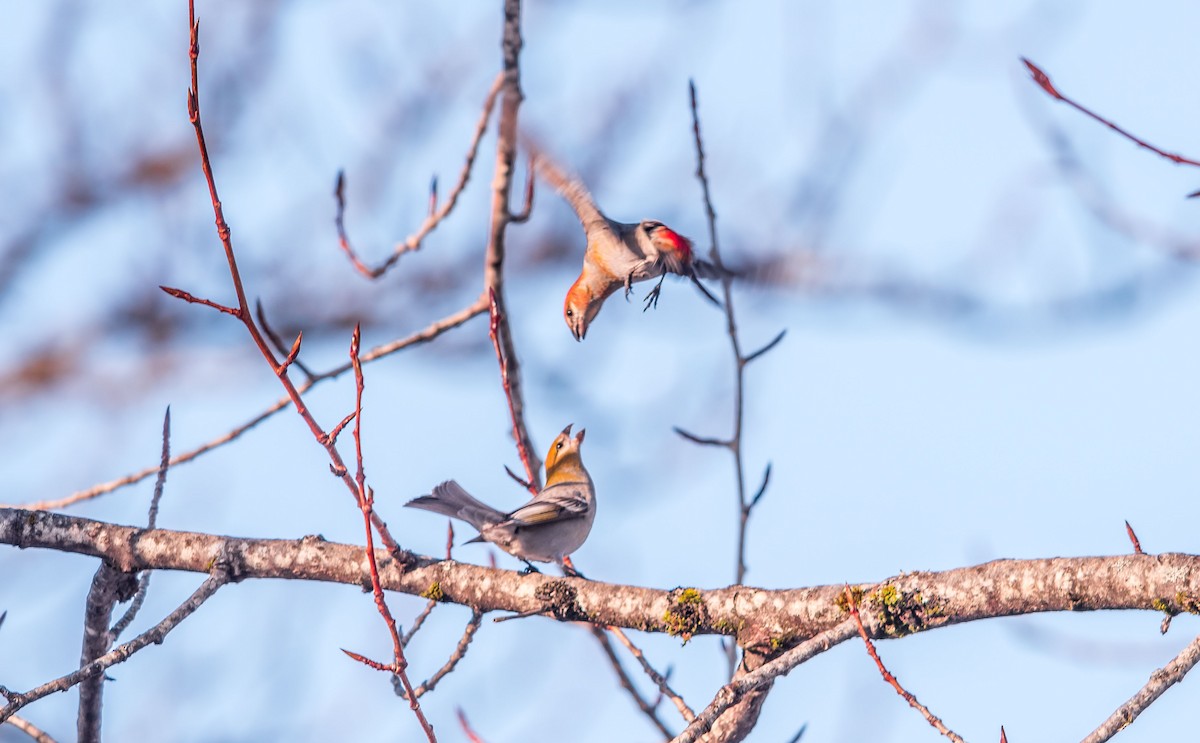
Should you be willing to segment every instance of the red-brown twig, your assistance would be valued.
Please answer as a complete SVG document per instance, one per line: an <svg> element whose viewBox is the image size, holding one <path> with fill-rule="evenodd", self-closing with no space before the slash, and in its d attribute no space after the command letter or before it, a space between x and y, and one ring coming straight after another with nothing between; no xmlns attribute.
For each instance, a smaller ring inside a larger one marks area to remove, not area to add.
<svg viewBox="0 0 1200 743"><path fill-rule="evenodd" d="M746 572L746 544L749 519L753 510L765 493L770 471L769 462L761 485L755 496L748 498L742 444L742 435L744 422L745 372L747 366L780 343L787 330L782 331L762 348L747 355L742 352L735 315L730 273L722 277L723 307L726 317L726 328L730 341L735 370L735 380L733 414L733 432L728 439L698 436L675 427L675 433L695 443L727 448L733 456L736 477L739 517L735 574L735 585L744 583ZM694 82L689 80L690 106L697 164L696 175L701 184L709 234L711 259L719 268L724 266L719 249L715 212L705 167L705 156L699 121L697 94ZM725 649L729 677L733 676L736 666L736 644L730 642Z"/></svg>
<svg viewBox="0 0 1200 743"><path fill-rule="evenodd" d="M412 694L412 686L406 672L407 662L404 656L403 647L397 626L384 597L374 545L372 522L374 497L373 489L366 485L362 448L361 424L362 418L362 400L365 382L359 357L361 330L357 324L351 338L350 355L354 372L356 395L355 400L353 437L355 444L356 471L355 478L358 502L363 515L366 538L366 554L375 604L387 627L393 643L393 664L383 667L393 673L407 692L411 707L430 743L437 743L433 730L420 707L417 697ZM377 663L369 663L370 667L382 670Z"/></svg>
<svg viewBox="0 0 1200 743"><path fill-rule="evenodd" d="M1000 743L1007 743L1007 739L1005 730L1004 726L1001 726L1000 733Z"/></svg>
<svg viewBox="0 0 1200 743"><path fill-rule="evenodd" d="M470 726L466 717L465 713L461 708L457 708L456 712L460 725L468 739L469 743L485 743L475 732Z"/></svg>
<svg viewBox="0 0 1200 743"><path fill-rule="evenodd" d="M513 436L517 446L519 456L526 473L525 487L535 496L540 490L538 483L538 473L531 459L531 452L527 447L527 437L522 437L519 427L520 420L515 406L509 374L510 367L506 362L505 354L501 346L498 332L504 317L499 308L496 294L494 289L489 288L489 306L490 314L489 333L500 367L501 379L513 425ZM509 471L513 479L520 480Z"/></svg>
<svg viewBox="0 0 1200 743"><path fill-rule="evenodd" d="M189 48L191 83L187 97L189 119L193 126L200 155L201 167L209 192L218 235L224 251L232 284L237 298L237 307L230 312L243 323L255 344L285 389L290 399L316 439L325 449L331 461L331 471L340 478L357 500L359 489L336 447L305 405L300 392L289 377L287 361L279 361L262 331L258 327L250 311L241 275L237 265L229 227L224 216L216 185L202 124L198 86L199 26L195 17L194 0L189 0L189 19L190 39ZM384 544L391 551L398 554L399 548L383 521L372 511L370 517ZM182 298L185 293L164 288L170 294ZM298 344L293 350L298 352Z"/></svg>
<svg viewBox="0 0 1200 743"><path fill-rule="evenodd" d="M361 356L361 363L366 364L379 360L404 349L429 342L446 332L487 311L488 307L487 294L482 294L472 304L432 323L424 329L405 337L376 347ZM105 483L100 484L60 499L31 503L21 507L36 510L58 510L139 482L159 471L156 465ZM245 423L200 446L176 456L169 461L172 467L188 462L212 450L231 442L292 403L292 398L287 394ZM321 382L334 379L351 369L351 363L346 363L317 375L299 387L301 395ZM335 430L344 426L348 420Z"/></svg>
<svg viewBox="0 0 1200 743"><path fill-rule="evenodd" d="M861 619L853 592L847 585L844 595L848 609L866 646L868 653L875 662L884 680L892 686L900 696L906 700L908 704L921 713L930 724L946 737L958 743L963 743L963 739L945 726L943 722L915 698L915 696L903 688L894 675L889 672L882 662Z"/></svg>
<svg viewBox="0 0 1200 743"><path fill-rule="evenodd" d="M1033 79L1048 95L1066 104L1107 127L1139 146L1175 163L1200 167L1200 162L1183 156L1165 151L1131 133L1104 117L1087 108L1059 92L1046 73L1029 60L1022 56L1021 60L1030 72Z"/></svg>
<svg viewBox="0 0 1200 743"><path fill-rule="evenodd" d="M588 627L598 642L618 677L618 681L622 688L626 690L640 710L663 735L666 740L672 739L675 735L665 724L660 717L657 709L663 696L661 691L658 698L653 704L646 700L639 692L628 674L622 665L604 629L598 626L589 624Z"/></svg>
<svg viewBox="0 0 1200 743"><path fill-rule="evenodd" d="M1125 523L1127 534L1133 546L1135 554L1145 554L1135 533L1127 519L1124 523Z"/></svg>
<svg viewBox="0 0 1200 743"><path fill-rule="evenodd" d="M1080 743L1101 743L1107 741L1130 724L1169 688L1180 681L1200 660L1200 636L1198 636L1164 667L1152 673L1146 685L1118 709L1094 731Z"/></svg>
<svg viewBox="0 0 1200 743"><path fill-rule="evenodd" d="M335 198L337 206L335 221L341 247L348 257L355 269L368 278L378 278L396 264L403 254L421 249L422 242L453 210L461 193L467 184L482 140L504 80L502 72L496 78L489 90L479 119L474 130L465 161L455 185L451 190L441 208L437 208L437 195L436 178L432 181L428 215L415 232L395 247L391 255L377 267L371 268L360 260L351 245L344 226L345 200L344 196L345 182L344 173L338 172L335 188Z"/></svg>

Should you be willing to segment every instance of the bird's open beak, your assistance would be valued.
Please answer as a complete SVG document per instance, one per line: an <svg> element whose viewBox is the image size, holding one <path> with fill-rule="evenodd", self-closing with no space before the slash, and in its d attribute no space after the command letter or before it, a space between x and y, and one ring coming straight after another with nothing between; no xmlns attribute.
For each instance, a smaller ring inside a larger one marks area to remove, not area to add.
<svg viewBox="0 0 1200 743"><path fill-rule="evenodd" d="M572 423L566 426L563 430L560 435L569 437L571 430L574 424Z"/></svg>
<svg viewBox="0 0 1200 743"><path fill-rule="evenodd" d="M581 429L575 437L574 439L576 446L580 445L583 442L586 431L586 429Z"/></svg>

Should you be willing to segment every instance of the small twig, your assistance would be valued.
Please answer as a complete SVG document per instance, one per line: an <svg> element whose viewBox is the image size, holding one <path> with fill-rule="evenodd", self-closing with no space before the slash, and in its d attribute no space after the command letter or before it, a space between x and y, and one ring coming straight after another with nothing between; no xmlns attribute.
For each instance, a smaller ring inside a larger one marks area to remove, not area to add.
<svg viewBox="0 0 1200 743"><path fill-rule="evenodd" d="M786 674L801 664L856 635L855 621L851 618L799 644L756 669L733 679L720 688L712 701L671 743L692 743L711 728L714 723L726 710L738 703L744 696Z"/></svg>
<svg viewBox="0 0 1200 743"><path fill-rule="evenodd" d="M536 487L515 473L506 464L504 468L509 477L517 483L523 488L532 491Z"/></svg>
<svg viewBox="0 0 1200 743"><path fill-rule="evenodd" d="M1145 554L1135 533L1128 520L1125 520L1125 525L1128 536L1133 546L1135 554Z"/></svg>
<svg viewBox="0 0 1200 743"><path fill-rule="evenodd" d="M528 161L524 194L524 201L522 209L519 213L510 215L510 223L517 224L523 224L530 218L533 206L534 195L535 173L536 169L532 155Z"/></svg>
<svg viewBox="0 0 1200 743"><path fill-rule="evenodd" d="M231 282L237 298L237 309L233 314L242 322L258 350L270 366L310 431L327 452L331 469L343 482L352 495L358 500L361 489L350 474L339 452L303 401L301 393L289 376L287 360L280 362L250 312L242 278L238 267L231 237L231 231L224 217L222 204L219 197L202 123L198 83L199 25L195 17L194 0L189 0L189 48L191 83L187 97L189 120L193 126L200 157L200 164L208 188L218 236L224 252ZM372 510L370 514L371 521L387 549L395 553L399 553L399 547L382 520ZM177 290L163 289L184 299ZM298 344L292 350L298 352Z"/></svg>
<svg viewBox="0 0 1200 743"><path fill-rule="evenodd" d="M940 719L916 699L914 695L903 688L894 675L889 672L882 662L863 624L853 593L847 585L844 595L848 609L852 616L858 631L866 646L868 653L875 662L884 680L892 686L900 696L906 700L908 704L921 713L930 724L946 737L958 743L963 743L963 739L945 726Z"/></svg>
<svg viewBox="0 0 1200 743"><path fill-rule="evenodd" d="M666 678L655 670L645 658L643 652L632 643L621 628L613 626L606 627L626 648L638 662L646 674L656 685L661 693L671 700L685 721L690 722L695 719L695 714L682 698L669 685Z"/></svg>
<svg viewBox="0 0 1200 743"><path fill-rule="evenodd" d="M604 629L594 625L588 625L589 629L597 640L617 675L618 681L622 688L626 690L641 711L662 734L665 740L670 740L675 736L661 719L657 711L658 701L652 704L643 698L624 669ZM660 690L659 699L663 696Z"/></svg>
<svg viewBox="0 0 1200 743"><path fill-rule="evenodd" d="M1200 636L1194 639L1171 661L1164 667L1152 673L1148 682L1132 697L1120 707L1081 743L1101 743L1107 741L1130 724L1169 688L1183 679L1186 674L1200 661Z"/></svg>
<svg viewBox="0 0 1200 743"><path fill-rule="evenodd" d="M269 324L261 300L256 300L255 306L256 316L264 332L278 353L286 356L285 365L289 366L293 365L302 372L309 383L315 377L311 370L298 360L298 356L302 333L298 335L290 350L284 346L282 339Z"/></svg>
<svg viewBox="0 0 1200 743"><path fill-rule="evenodd" d="M490 312L489 334L499 363L502 383L508 405L513 428L513 436L518 450L518 454L525 469L527 477L524 484L532 494L537 495L540 490L537 468L534 463L535 457L528 445L528 435L522 436L523 423L520 417L509 374L510 366L506 361L506 355L502 349L499 334L502 323L506 323L506 319L500 309L495 289L489 288ZM521 482L510 470L509 474Z"/></svg>
<svg viewBox="0 0 1200 743"><path fill-rule="evenodd" d="M5 692L8 704L0 710L0 723L7 720L21 708L50 694L70 689L84 680L101 674L110 667L126 660L136 652L152 644L161 644L170 632L197 609L222 586L229 580L228 571L222 570L209 576L187 600L160 622L132 640L93 660L77 670L39 686L25 693Z"/></svg>
<svg viewBox="0 0 1200 743"><path fill-rule="evenodd" d="M360 356L363 365L379 360L404 349L432 341L444 333L487 311L488 305L485 293L472 304L430 324L425 328L404 338L381 345ZM33 510L59 510L79 502L89 500L139 482L158 472L158 466L151 466L126 476L79 491L61 499L35 502L21 506L0 504L0 507L21 507ZM206 443L173 458L170 463L172 467L188 462L212 450L236 440L242 435L276 413L291 405L292 397L284 395L269 407L245 423ZM302 394L321 382L338 378L351 369L351 364L347 363L317 375L310 381L303 384L299 389Z"/></svg>
<svg viewBox="0 0 1200 743"><path fill-rule="evenodd" d="M161 453L158 474L149 508L147 521L149 529L156 529L159 505L164 491L166 478L170 463L170 407L168 406L164 416ZM137 590L129 607L124 614L112 627L109 632L113 641L120 637L135 619L145 600L150 580L151 571L143 571L139 578Z"/></svg>
<svg viewBox="0 0 1200 743"><path fill-rule="evenodd" d="M468 182L479 147L505 79L504 73L499 73L490 88L470 142L465 162L460 172L458 180L439 210L437 206L437 182L435 177L431 184L429 213L415 232L395 247L391 255L377 267L371 268L361 261L353 249L344 227L345 200L344 196L345 182L344 174L339 171L335 187L335 197L337 208L335 220L340 245L357 271L369 278L378 278L391 268L406 253L419 250L422 242L454 209L458 199Z"/></svg>
<svg viewBox="0 0 1200 743"><path fill-rule="evenodd" d="M1006 731L1003 724L1000 729L1000 739L999 743L1007 743Z"/></svg>
<svg viewBox="0 0 1200 743"><path fill-rule="evenodd" d="M464 711L460 708L456 708L456 712L460 725L468 739L469 743L485 743L475 732L470 726L467 719Z"/></svg>
<svg viewBox="0 0 1200 743"><path fill-rule="evenodd" d="M396 693L403 698L408 699L412 697L419 698L428 692L433 691L439 681L452 671L463 658L481 624L483 613L477 609L473 609L472 614L455 649L444 665L425 681L412 690L411 694L396 684Z"/></svg>
<svg viewBox="0 0 1200 743"><path fill-rule="evenodd" d="M399 681L408 694L407 698L412 710L430 743L437 743L432 726L425 717L406 672L407 664L404 654L404 649L395 620L386 602L379 573L373 533L374 509L374 494L372 489L366 485L362 445L362 401L365 385L360 358L361 327L356 325L351 339L350 356L353 367L355 383L355 398L353 434L356 466L355 481L358 503L362 513L366 539L366 554L375 604L380 615L384 621L393 642L393 662L388 669Z"/></svg>
<svg viewBox="0 0 1200 743"><path fill-rule="evenodd" d="M56 743L55 739L26 720L13 714L5 723L12 726L24 733L37 743Z"/></svg>
<svg viewBox="0 0 1200 743"><path fill-rule="evenodd" d="M733 456L736 479L739 520L738 525L735 570L735 584L743 584L747 573L746 556L747 531L751 513L765 491L766 479L755 497L748 499L742 443L745 402L745 371L748 364L773 348L782 340L786 331L782 331L771 341L762 348L748 356L743 354L737 326L732 293L732 273L723 271L721 280L726 327L735 367L733 411L733 430L728 440L704 439L675 428L678 434L698 444L723 446L729 449ZM713 204L708 177L705 168L705 156L698 112L698 97L694 81L689 81L689 97L696 156L696 176L701 186L710 242L710 258L719 269L724 267L719 247L716 223L717 216ZM736 668L736 645L731 643L725 646L728 674L732 679Z"/></svg>
<svg viewBox="0 0 1200 743"><path fill-rule="evenodd" d="M417 632L434 609L440 602L434 599L430 599L422 610L414 619L410 629L402 636L402 645L406 648ZM453 523L448 520L447 527L446 559L451 560L454 534Z"/></svg>
<svg viewBox="0 0 1200 743"><path fill-rule="evenodd" d="M795 735L790 739L788 743L798 743L802 738L806 732L807 728L807 723L803 723Z"/></svg>
<svg viewBox="0 0 1200 743"><path fill-rule="evenodd" d="M732 448L733 442L728 440L706 437L702 437L691 433L675 425L672 430L679 436L699 445L715 446L725 448Z"/></svg>
<svg viewBox="0 0 1200 743"><path fill-rule="evenodd" d="M169 295L187 302L207 306L241 319L242 313L239 309L220 304L206 299L197 297L183 290L162 285L160 285L160 289Z"/></svg>
<svg viewBox="0 0 1200 743"><path fill-rule="evenodd" d="M774 348L782 341L788 331L784 329L773 339L761 348L745 357L742 361L742 366L747 365L758 358L762 356Z"/></svg>
<svg viewBox="0 0 1200 743"><path fill-rule="evenodd" d="M762 481L759 487L749 504L750 509L756 507L764 495L768 486L772 469L771 463L768 463L765 469Z"/></svg>
<svg viewBox="0 0 1200 743"><path fill-rule="evenodd" d="M1025 57L1020 58L1030 72L1033 79L1048 95L1066 104L1107 127L1139 146L1175 163L1200 167L1200 162L1177 154L1167 152L1151 144L1122 128L1106 118L1096 113L1064 95L1057 90L1046 73Z"/></svg>

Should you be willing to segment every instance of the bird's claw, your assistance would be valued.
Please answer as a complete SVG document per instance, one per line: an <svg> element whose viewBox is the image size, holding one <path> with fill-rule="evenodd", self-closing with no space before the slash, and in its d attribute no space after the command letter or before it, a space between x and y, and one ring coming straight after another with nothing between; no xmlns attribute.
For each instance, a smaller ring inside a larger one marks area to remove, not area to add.
<svg viewBox="0 0 1200 743"><path fill-rule="evenodd" d="M665 272L660 278L659 281L651 291L646 296L644 302L643 313L653 307L656 309L662 286L666 276Z"/></svg>
<svg viewBox="0 0 1200 743"><path fill-rule="evenodd" d="M542 572L531 563L527 560L522 560L525 562L526 568L519 572L522 575L539 574Z"/></svg>

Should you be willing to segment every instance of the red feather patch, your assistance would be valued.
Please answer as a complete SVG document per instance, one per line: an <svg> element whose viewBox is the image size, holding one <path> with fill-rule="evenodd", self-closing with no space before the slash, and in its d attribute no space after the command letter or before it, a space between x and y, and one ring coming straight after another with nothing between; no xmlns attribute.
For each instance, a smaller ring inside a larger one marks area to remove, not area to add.
<svg viewBox="0 0 1200 743"><path fill-rule="evenodd" d="M665 226L661 226L655 233L655 238L665 244L668 250L681 254L685 262L690 260L692 255L692 245L691 241L676 232Z"/></svg>

